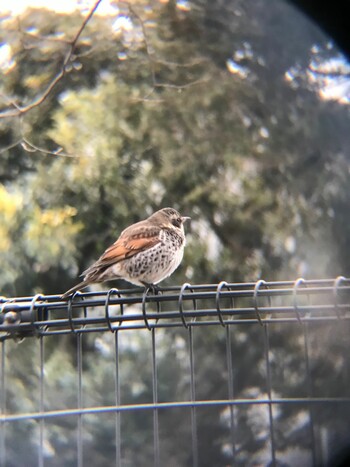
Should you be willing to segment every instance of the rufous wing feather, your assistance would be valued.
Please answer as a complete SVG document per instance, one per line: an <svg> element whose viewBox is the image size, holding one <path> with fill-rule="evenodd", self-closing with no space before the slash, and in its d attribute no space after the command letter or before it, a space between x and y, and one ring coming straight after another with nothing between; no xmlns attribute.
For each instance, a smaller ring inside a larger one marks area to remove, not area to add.
<svg viewBox="0 0 350 467"><path fill-rule="evenodd" d="M99 274L110 266L131 257L140 252L151 248L160 242L159 233L159 228L150 228L146 229L144 228L130 234L127 229L123 232L116 242L107 249L97 261L86 270L83 274L84 278L90 280L95 281Z"/></svg>
<svg viewBox="0 0 350 467"><path fill-rule="evenodd" d="M101 262L108 262L110 261L117 262L135 255L137 253L151 248L160 242L159 238L157 235L156 237L140 238L131 238L125 239L121 238L116 241L112 246L107 249L100 259Z"/></svg>

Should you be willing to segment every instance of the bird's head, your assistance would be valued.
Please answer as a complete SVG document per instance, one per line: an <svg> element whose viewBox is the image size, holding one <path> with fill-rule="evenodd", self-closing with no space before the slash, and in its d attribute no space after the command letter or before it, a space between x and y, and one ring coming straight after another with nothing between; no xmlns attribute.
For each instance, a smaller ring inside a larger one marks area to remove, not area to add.
<svg viewBox="0 0 350 467"><path fill-rule="evenodd" d="M184 231L183 224L191 218L187 216L181 216L179 212L172 208L163 208L153 214L150 218L153 222L157 222L160 225L165 228L174 230L179 229L183 232Z"/></svg>

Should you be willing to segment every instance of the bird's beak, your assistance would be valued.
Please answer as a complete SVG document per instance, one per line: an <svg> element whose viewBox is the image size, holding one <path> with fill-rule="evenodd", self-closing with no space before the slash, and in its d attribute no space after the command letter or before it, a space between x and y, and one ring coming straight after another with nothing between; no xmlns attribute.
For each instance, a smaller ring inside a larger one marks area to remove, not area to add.
<svg viewBox="0 0 350 467"><path fill-rule="evenodd" d="M188 220L191 220L191 217L186 216L182 216L184 217L181 217L183 223Z"/></svg>

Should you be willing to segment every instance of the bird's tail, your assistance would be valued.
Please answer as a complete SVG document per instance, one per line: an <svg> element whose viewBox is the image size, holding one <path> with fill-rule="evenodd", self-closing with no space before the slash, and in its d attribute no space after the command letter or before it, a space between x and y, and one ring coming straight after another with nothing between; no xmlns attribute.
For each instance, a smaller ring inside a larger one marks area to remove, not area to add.
<svg viewBox="0 0 350 467"><path fill-rule="evenodd" d="M90 283L91 282L83 281L82 281L64 293L60 298L64 300L70 297L73 293L83 288L87 287Z"/></svg>

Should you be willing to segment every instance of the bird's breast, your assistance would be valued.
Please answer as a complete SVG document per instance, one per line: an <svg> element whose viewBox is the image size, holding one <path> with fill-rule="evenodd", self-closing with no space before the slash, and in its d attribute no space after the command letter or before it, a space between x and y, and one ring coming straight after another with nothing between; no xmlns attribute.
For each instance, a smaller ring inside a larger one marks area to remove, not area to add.
<svg viewBox="0 0 350 467"><path fill-rule="evenodd" d="M181 231L180 229L174 230L176 229L162 229L160 232L159 236L160 240L163 244L164 245L170 248L177 249L185 246L185 236Z"/></svg>
<svg viewBox="0 0 350 467"><path fill-rule="evenodd" d="M149 248L139 252L132 256L113 265L106 271L106 275L110 278L118 276L138 285L145 283L150 284L157 284L174 272L181 262L184 254L185 238L184 234L171 230L162 229L159 234L159 242Z"/></svg>

